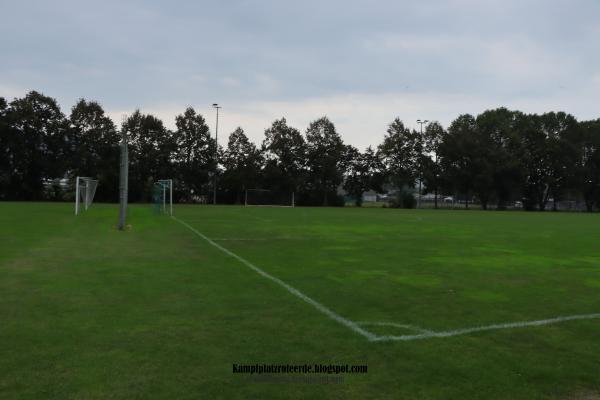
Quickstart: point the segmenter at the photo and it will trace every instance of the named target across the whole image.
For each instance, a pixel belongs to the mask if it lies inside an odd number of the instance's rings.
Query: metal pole
[[[170,213],[171,217],[173,214],[172,210],[173,198],[173,192],[172,194],[173,183],[172,179],[169,180],[170,192]]]
[[[85,210],[87,211],[89,206],[90,200],[90,192],[89,188],[90,180],[88,179],[86,179],[85,190]]]
[[[419,185],[418,200],[418,204],[417,208],[421,209],[421,202],[422,184],[422,168],[421,161],[419,161]],[[422,137],[422,123],[421,125],[421,139]]]
[[[75,211],[75,215],[78,215],[79,209],[79,178],[77,175],[76,180],[76,196]]]
[[[421,208],[421,204],[422,182],[422,164],[421,157],[418,158],[420,158],[419,165],[419,184],[418,201],[417,208]],[[430,121],[426,120],[423,120],[423,121],[419,119],[418,121],[416,122],[420,124],[420,136],[419,140],[422,145],[423,137],[423,124],[424,124]]]
[[[248,191],[246,188],[245,193],[245,205],[247,208],[248,204],[247,198],[248,199],[247,193],[248,195]]]
[[[215,141],[215,155],[214,153],[215,161],[214,179],[213,196],[213,204],[216,205],[217,203],[217,183],[218,161],[218,132],[219,114],[219,110],[221,107],[216,103],[214,103],[213,106],[216,110],[216,118]]]
[[[127,135],[125,128],[121,128],[123,129],[122,136],[121,151],[120,174],[120,182],[119,186],[120,196],[120,201],[119,216],[118,229],[122,231],[125,227],[127,206],[128,194],[128,158]]]

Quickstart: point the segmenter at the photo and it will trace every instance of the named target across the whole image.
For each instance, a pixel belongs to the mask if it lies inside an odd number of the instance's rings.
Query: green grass
[[[250,398],[425,399],[570,399],[582,393],[600,393],[600,319],[580,320],[551,325],[481,332],[458,336],[411,341],[370,342],[216,248],[171,218],[153,215],[149,206],[130,206],[131,231],[116,232],[117,206],[95,204],[87,213],[74,218],[71,204],[0,203],[0,398],[14,399],[246,399]],[[498,323],[543,319],[557,316],[600,312],[600,216],[587,214],[378,209],[262,208],[175,206],[175,215],[218,243],[351,321],[395,322],[440,331]],[[368,364],[368,374],[344,376],[343,384],[257,383],[232,373],[232,363]],[[368,326],[377,335],[399,335],[413,333],[401,328]]]

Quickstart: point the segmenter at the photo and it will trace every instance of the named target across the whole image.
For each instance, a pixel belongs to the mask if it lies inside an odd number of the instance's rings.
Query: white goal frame
[[[89,177],[84,177],[76,176],[75,201],[75,215],[79,215],[82,210],[82,206],[81,202],[83,202],[83,211],[87,210],[91,205],[93,201],[98,183],[98,180],[93,179]]]
[[[162,195],[162,212],[171,216],[173,215],[173,179],[161,179],[154,183],[154,185],[158,185],[161,187]],[[168,201],[167,198],[167,190],[168,192]],[[168,210],[167,207],[167,200],[168,202]]]
[[[287,207],[294,208],[295,206],[295,195],[294,191],[289,193],[290,196],[291,204],[287,205],[288,204],[248,204],[248,192],[250,191],[263,192],[274,192],[273,190],[265,189],[246,189],[245,191],[244,206],[247,207]]]

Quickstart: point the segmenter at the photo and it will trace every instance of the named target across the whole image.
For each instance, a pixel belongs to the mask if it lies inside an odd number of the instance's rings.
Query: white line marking
[[[211,238],[211,240],[216,241],[262,241],[281,240],[288,240],[295,239],[292,237],[280,237],[262,238],[258,237],[256,238]]]
[[[272,276],[243,258],[215,242],[185,222],[173,216],[173,219],[185,226],[197,235],[213,246],[242,263],[260,275],[278,284],[286,289],[286,290],[314,307],[319,311],[326,315],[333,320],[347,327],[356,333],[361,335],[371,341],[378,340],[378,336],[362,328],[357,324],[337,314],[329,309],[278,278]]]
[[[405,329],[414,331],[419,332],[422,334],[432,334],[436,332],[424,329],[417,326],[406,324],[402,324],[391,322],[372,322],[362,321],[357,323],[358,325],[369,326],[388,326]]]
[[[408,335],[394,336],[388,335],[382,336],[378,336],[371,341],[408,341],[421,339],[438,338],[442,338],[484,331],[515,328],[546,325],[575,320],[594,319],[600,319],[600,313],[596,313],[594,314],[589,314],[565,316],[558,317],[549,319],[530,321],[496,324],[485,326],[459,329],[447,331],[425,333],[413,335]]]

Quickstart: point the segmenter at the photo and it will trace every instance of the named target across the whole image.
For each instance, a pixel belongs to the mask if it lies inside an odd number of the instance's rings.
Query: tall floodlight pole
[[[123,126],[122,131],[121,153],[120,168],[119,193],[120,203],[119,214],[118,229],[122,231],[125,227],[128,196],[128,155],[127,132],[126,128]]]
[[[419,186],[418,199],[418,203],[417,208],[421,208],[422,183],[422,160],[419,160]],[[424,142],[423,141],[423,125],[429,122],[428,120],[422,120],[418,119],[417,122],[420,126],[420,143]]]
[[[217,183],[218,161],[218,132],[219,114],[219,110],[221,107],[217,103],[213,103],[212,107],[216,109],[216,118],[215,141],[215,153],[214,155],[215,159],[215,163],[213,193],[213,204],[216,205],[217,203]]]

